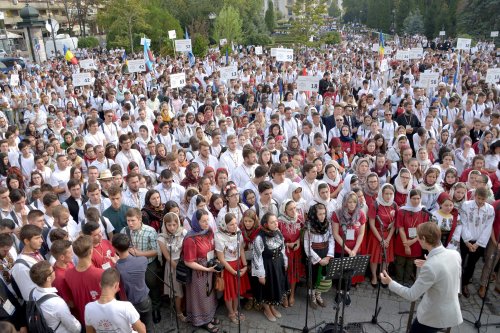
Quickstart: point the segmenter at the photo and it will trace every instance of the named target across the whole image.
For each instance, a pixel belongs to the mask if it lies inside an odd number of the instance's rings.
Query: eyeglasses
[[[337,122],[343,122],[343,119],[336,119]]]
[[[388,113],[383,115],[387,116],[392,116],[392,114]]]

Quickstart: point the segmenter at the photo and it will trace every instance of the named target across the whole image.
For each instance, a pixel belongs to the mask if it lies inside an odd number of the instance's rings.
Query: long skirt
[[[366,253],[370,255],[370,262],[380,264],[382,263],[383,252],[382,250],[381,243],[377,240],[372,231],[370,231],[368,237],[368,244]],[[391,238],[390,243],[388,248],[386,248],[387,262],[390,263],[394,261],[394,234]],[[388,237],[389,231],[384,231],[384,239]]]
[[[286,253],[288,260],[288,267],[287,271],[288,283],[293,284],[299,282],[301,278],[305,276],[305,271],[304,264],[302,258],[302,250],[299,246],[299,248],[295,250],[289,250],[287,247]]]
[[[263,303],[271,305],[280,305],[286,295],[290,292],[290,288],[285,269],[283,256],[280,256],[274,259],[264,257],[263,261],[266,275],[265,285],[257,283],[253,292],[254,297],[257,303],[261,304]]]
[[[177,281],[175,275],[176,269],[175,267],[171,267],[169,262],[166,262],[165,268],[164,271],[164,280],[166,284],[164,284],[164,294],[169,295],[173,294],[172,293],[171,284],[172,281],[173,289],[174,294],[175,292],[175,297],[181,297],[182,299],[183,295],[184,297],[182,284]],[[179,260],[175,260],[177,264]]]
[[[206,286],[208,281],[210,291],[213,287],[213,272],[205,272],[193,270],[191,283],[186,284],[186,309],[188,321],[192,323],[193,326],[201,326],[210,323],[214,318],[217,306],[216,293],[214,289],[208,296]]]
[[[238,295],[237,290],[237,275],[234,275],[224,269],[223,277],[224,281],[224,300],[227,301],[237,299]],[[240,276],[240,296],[246,292],[250,289],[250,284],[248,276],[248,272]],[[235,270],[237,270],[237,260],[229,262],[227,263]],[[242,269],[242,265],[240,263],[240,270]]]
[[[317,264],[313,264],[311,268],[311,275],[310,280],[309,280],[313,289],[317,287],[318,286],[320,281],[319,281],[318,277],[321,271],[321,276],[325,276],[327,272],[326,271],[326,270],[328,266],[321,266],[318,262]],[[316,253],[321,259],[325,258],[328,252],[328,247],[321,249],[316,249],[314,250]],[[306,271],[308,272],[308,267],[306,267]]]

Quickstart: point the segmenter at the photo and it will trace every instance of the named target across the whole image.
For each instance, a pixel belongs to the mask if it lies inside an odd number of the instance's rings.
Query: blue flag
[[[191,50],[190,52],[189,50],[188,55],[188,56],[190,67],[193,67],[195,64],[195,57]],[[187,28],[186,26],[185,33],[185,39],[190,39]]]

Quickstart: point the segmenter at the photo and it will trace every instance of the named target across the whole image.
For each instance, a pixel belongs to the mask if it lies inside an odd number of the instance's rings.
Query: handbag
[[[216,273],[215,276],[215,290],[220,292],[224,291],[225,287],[224,279],[223,276],[224,272],[220,272],[222,273]]]
[[[187,266],[183,258],[183,254],[181,251],[181,255],[176,267],[176,279],[179,283],[184,284],[186,284],[191,283],[192,279],[192,269]]]

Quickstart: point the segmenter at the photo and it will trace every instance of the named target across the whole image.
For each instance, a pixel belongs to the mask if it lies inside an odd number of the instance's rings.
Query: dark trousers
[[[460,249],[462,261],[462,268],[463,266],[462,275],[462,286],[466,286],[469,284],[474,272],[475,266],[478,260],[483,256],[484,252],[484,248],[480,247],[479,246],[475,252],[470,252],[468,248],[463,240],[460,241]],[[475,241],[472,241],[470,243],[474,245]]]
[[[149,289],[149,295],[151,299],[152,303],[152,311],[160,310],[161,302],[161,297],[163,288],[162,283],[158,278],[164,275],[160,271],[160,263],[156,258],[153,262],[149,263],[146,272],[146,284]]]
[[[141,302],[133,305],[140,315],[140,320],[145,324],[147,333],[152,333],[156,330],[154,330],[154,325],[152,315],[152,305],[151,298],[148,296]]]
[[[417,318],[416,317],[412,324],[410,331],[410,333],[435,333],[439,331],[440,329],[421,324],[422,323],[419,323]]]

